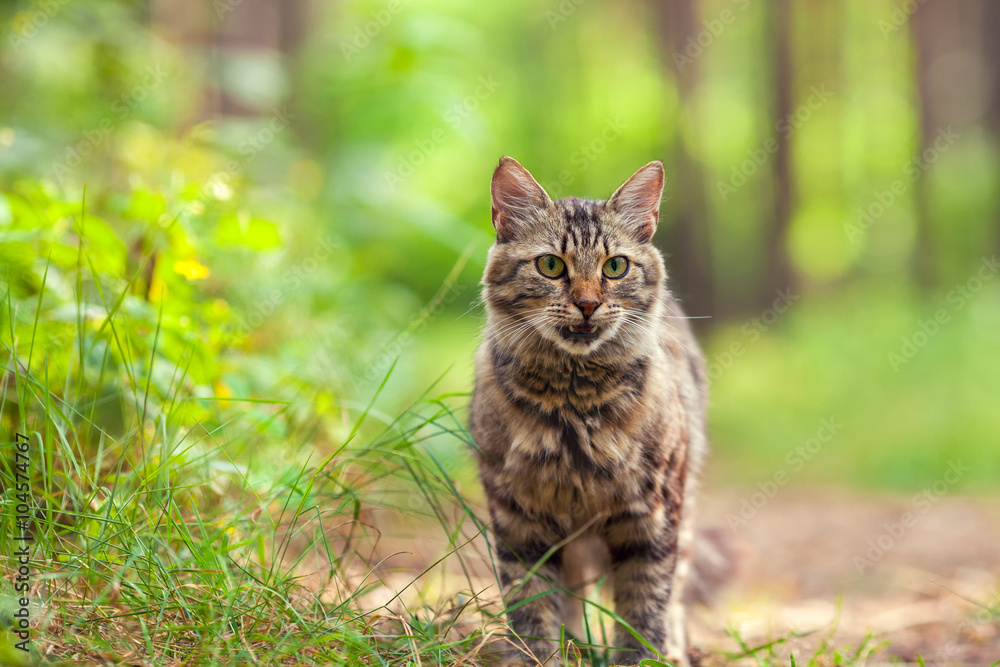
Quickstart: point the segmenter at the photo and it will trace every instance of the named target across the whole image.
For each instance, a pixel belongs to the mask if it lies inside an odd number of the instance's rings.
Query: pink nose
[[[593,313],[600,304],[595,301],[586,300],[584,301],[577,301],[576,306],[580,309],[583,314],[585,319],[591,317]]]

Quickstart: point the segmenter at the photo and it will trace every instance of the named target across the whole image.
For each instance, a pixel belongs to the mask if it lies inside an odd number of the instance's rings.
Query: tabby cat
[[[568,197],[554,202],[519,162],[504,156],[491,178],[492,218],[497,235],[482,280],[488,323],[476,359],[476,383],[471,412],[471,429],[480,452],[479,465],[495,536],[495,555],[511,629],[521,638],[505,664],[558,664],[560,628],[567,620],[571,598],[566,591],[572,544],[598,544],[610,558],[610,578],[616,613],[646,640],[644,644],[619,624],[613,658],[624,665],[662,654],[680,666],[688,663],[681,591],[690,568],[693,490],[707,448],[705,432],[706,384],[704,361],[681,310],[667,288],[663,258],[651,241],[657,225],[664,178],[662,162],[651,162],[637,171],[605,202]]]

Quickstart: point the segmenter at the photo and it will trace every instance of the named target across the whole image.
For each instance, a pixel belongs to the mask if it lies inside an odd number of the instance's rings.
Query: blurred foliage
[[[974,112],[954,128],[958,138],[910,179],[921,123],[913,40],[907,28],[884,35],[878,17],[892,15],[890,2],[795,3],[794,119],[774,118],[772,70],[760,58],[770,40],[766,4],[709,0],[699,4],[705,22],[733,10],[737,19],[700,51],[696,84],[686,97],[650,6],[639,1],[464,4],[455,0],[304,2],[303,34],[293,49],[251,48],[175,37],[161,2],[98,0],[85,3],[9,1],[0,8],[3,42],[0,46],[0,272],[6,304],[1,313],[6,367],[13,349],[32,372],[72,386],[79,367],[111,369],[106,395],[135,401],[147,385],[157,409],[186,425],[219,423],[227,406],[272,431],[277,445],[292,421],[318,413],[327,431],[342,434],[398,357],[378,410],[395,415],[442,376],[441,391],[468,391],[480,312],[473,303],[490,238],[488,176],[500,154],[514,154],[556,195],[606,196],[643,162],[689,150],[703,171],[706,211],[719,306],[703,333],[714,376],[712,423],[717,478],[751,484],[766,479],[831,416],[845,426],[793,481],[911,489],[935,481],[955,457],[974,464],[963,486],[992,489],[1000,472],[997,456],[1000,289],[994,273],[958,307],[949,297],[997,250],[997,149]],[[763,327],[753,324],[756,289],[775,256],[764,240],[778,182],[769,162],[749,167],[744,183],[723,198],[720,187],[782,131],[791,139],[795,201],[789,229],[779,246],[794,268],[796,302]],[[931,220],[933,281],[918,287],[911,270],[921,213]],[[891,361],[941,308],[949,319],[901,366]],[[866,230],[858,228],[859,209],[867,210],[901,178],[904,188]],[[244,9],[238,2],[205,3],[205,25],[217,27]],[[238,399],[307,400],[310,407],[273,414]],[[128,432],[125,411],[97,398],[110,434]],[[466,448],[440,439],[452,465],[471,478]],[[169,405],[179,377],[200,401]],[[683,197],[671,175],[665,208]],[[841,29],[834,36],[821,29],[832,10]],[[221,98],[237,101],[239,113],[220,113]]]

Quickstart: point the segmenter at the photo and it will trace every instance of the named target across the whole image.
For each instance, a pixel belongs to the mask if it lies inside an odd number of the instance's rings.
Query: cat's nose
[[[591,317],[593,313],[600,304],[595,300],[586,300],[579,300],[574,303],[581,311],[585,319],[587,319]]]

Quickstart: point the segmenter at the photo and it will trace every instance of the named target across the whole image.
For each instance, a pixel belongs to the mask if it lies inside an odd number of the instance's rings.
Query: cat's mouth
[[[560,333],[564,339],[583,342],[591,342],[596,340],[598,336],[596,328],[592,323],[582,323],[561,328]]]

